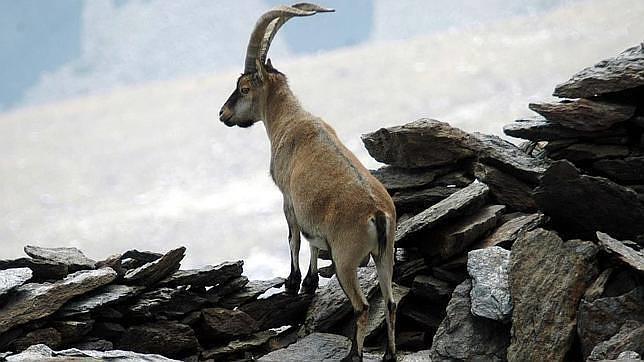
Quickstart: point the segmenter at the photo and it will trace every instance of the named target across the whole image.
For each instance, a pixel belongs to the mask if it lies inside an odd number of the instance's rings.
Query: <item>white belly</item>
[[[329,248],[328,244],[325,239],[325,238],[314,236],[308,235],[304,235],[304,236],[309,243],[309,244],[322,250],[329,250]]]

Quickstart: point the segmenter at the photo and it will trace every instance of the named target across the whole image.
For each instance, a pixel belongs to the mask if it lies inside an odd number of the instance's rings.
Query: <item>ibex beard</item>
[[[271,153],[270,174],[283,195],[283,207],[289,230],[289,242],[291,254],[291,271],[286,283],[287,291],[297,293],[300,287],[301,277],[298,259],[301,233],[309,242],[311,259],[308,272],[302,284],[302,292],[313,293],[318,285],[317,258],[320,249],[329,250],[339,283],[352,305],[356,317],[351,358],[361,359],[368,316],[369,304],[358,284],[357,269],[362,260],[371,256],[375,262],[381,290],[386,308],[388,340],[384,360],[395,360],[395,326],[396,304],[392,295],[392,277],[394,258],[394,239],[396,223],[396,213],[393,201],[384,187],[341,142],[332,128],[319,118],[304,110],[288,86],[286,76],[275,69],[266,57],[271,41],[281,26],[292,17],[334,11],[314,4],[302,3],[291,6],[281,6],[267,12],[260,17],[251,35],[247,49],[244,72],[238,79],[235,89],[221,109],[220,120],[228,126],[249,127],[259,121],[264,123],[270,141]]]

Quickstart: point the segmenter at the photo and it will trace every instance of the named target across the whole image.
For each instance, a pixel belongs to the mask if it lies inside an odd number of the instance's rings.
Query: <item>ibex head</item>
[[[267,54],[271,43],[279,28],[288,20],[296,16],[310,16],[320,12],[331,12],[335,10],[308,3],[301,3],[291,6],[280,6],[269,11],[262,15],[257,22],[251,34],[246,53],[244,73],[238,78],[236,88],[222,107],[219,113],[220,120],[230,127],[235,126],[248,127],[263,119],[262,111],[265,107],[270,77],[280,73],[272,67],[269,59],[267,62]]]

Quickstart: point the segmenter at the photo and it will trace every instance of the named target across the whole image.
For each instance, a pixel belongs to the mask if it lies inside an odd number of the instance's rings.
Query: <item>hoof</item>
[[[386,352],[384,355],[382,360],[386,362],[396,361],[396,355],[390,352]]]
[[[318,286],[319,278],[317,274],[312,275],[310,272],[305,278],[302,284],[302,289],[303,293],[308,294],[316,293],[315,292]]]
[[[301,275],[298,271],[297,273],[291,273],[285,282],[285,289],[287,293],[292,294],[297,294],[299,290],[300,286],[301,279]]]

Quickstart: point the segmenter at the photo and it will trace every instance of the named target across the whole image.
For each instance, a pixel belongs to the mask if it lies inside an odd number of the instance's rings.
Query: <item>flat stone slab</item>
[[[176,286],[184,285],[201,286],[215,286],[230,279],[240,276],[243,270],[243,261],[239,261],[222,263],[216,266],[206,266],[202,268],[193,270],[179,270],[167,278],[161,281],[159,285]]]
[[[565,127],[585,131],[597,131],[609,129],[615,124],[626,121],[634,115],[636,107],[631,105],[612,103],[601,101],[595,101],[581,98],[583,99],[567,100],[559,102],[529,103],[529,108],[538,113],[550,121],[557,123]]]
[[[117,346],[119,348],[133,351],[141,353],[148,353],[159,354],[172,357],[196,352],[199,346],[199,343],[193,330],[188,326],[177,322],[169,321],[158,321],[129,327],[122,336]]]
[[[129,284],[143,285],[148,286],[154,284],[172,274],[179,269],[181,261],[185,255],[185,246],[171,250],[162,257],[139,267],[128,271],[123,278]]]
[[[325,333],[312,333],[286,348],[274,351],[260,358],[259,361],[268,361],[283,362],[290,361],[294,362],[309,361],[341,361],[348,357],[351,349],[351,341],[346,337],[338,335]]]
[[[632,157],[627,157],[619,159],[605,159],[596,161],[592,166],[593,169],[598,171],[609,178],[623,183],[630,184],[644,183],[644,156],[634,156]]]
[[[31,257],[34,258],[67,265],[70,271],[74,271],[86,269],[93,269],[96,263],[95,261],[86,257],[79,249],[72,247],[66,247],[48,248],[28,245],[24,247],[25,253]]]
[[[10,260],[0,260],[0,270],[15,268],[28,268],[32,270],[33,274],[33,278],[35,281],[54,280],[62,279],[70,273],[67,265],[60,263],[37,259],[29,258],[28,257]]]
[[[203,360],[213,359],[217,361],[222,360],[232,360],[231,356],[242,354],[263,347],[268,344],[271,339],[277,335],[277,333],[270,330],[258,332],[243,339],[235,340],[230,342],[224,346],[218,347],[201,352],[200,357]]]
[[[137,297],[127,309],[130,316],[138,318],[169,317],[178,318],[183,315],[199,309],[207,303],[207,299],[203,298],[196,294],[188,290],[163,287],[145,292]]]
[[[376,293],[369,301],[370,306],[367,326],[365,332],[365,339],[367,340],[376,336],[378,332],[386,328],[386,317],[387,309],[381,293]],[[410,289],[393,283],[392,286],[392,294],[396,305],[400,305],[400,303],[409,293]],[[354,321],[351,321],[349,327],[344,329],[350,331],[354,326]]]
[[[200,334],[208,339],[202,338],[202,342],[209,344],[217,344],[221,339],[228,340],[236,337],[247,336],[259,330],[258,322],[246,313],[240,310],[231,310],[223,308],[206,308],[201,311],[201,319],[199,325],[200,330],[203,332]]]
[[[30,347],[21,353],[6,357],[7,362],[38,361],[73,361],[96,360],[128,361],[155,362],[178,362],[180,361],[167,358],[160,355],[142,354],[129,351],[114,350],[106,351],[80,350],[76,348],[59,351],[55,351],[43,344],[39,344]]]
[[[566,127],[554,122],[549,121],[543,118],[535,119],[522,119],[506,125],[503,128],[504,133],[509,136],[525,139],[537,142],[540,141],[551,141],[565,139],[572,139],[591,140],[599,138],[612,137],[620,137],[624,136],[628,133],[624,127],[613,127],[609,129],[596,131],[584,131]]]
[[[475,317],[470,313],[471,307],[470,299],[471,281],[467,280],[457,286],[447,307],[445,317],[438,328],[434,336],[430,353],[432,360],[440,361],[449,360],[467,360],[504,361],[507,347],[510,341],[509,326],[496,321]]]
[[[629,155],[630,151],[628,146],[622,145],[602,145],[586,143],[575,143],[570,145],[569,145],[548,153],[549,157],[557,160],[562,159],[566,159],[574,163],[597,161],[607,158],[623,158]]]
[[[600,343],[594,347],[587,360],[592,361],[613,360],[619,358],[621,352],[626,351],[644,351],[644,324],[633,320],[629,320],[623,324],[618,333],[613,336],[608,340]]]
[[[542,229],[536,229],[521,236],[512,247],[509,270],[510,274],[509,280],[513,306],[512,319],[512,340],[507,356],[508,360],[519,361],[529,360],[536,356],[543,360],[554,361],[564,361],[574,340],[578,304],[587,288],[593,281],[598,273],[596,262],[597,247],[591,242],[572,240],[565,242],[554,232]]]
[[[13,268],[11,269],[0,270],[0,297],[1,297],[9,292],[13,289],[23,284],[31,278],[33,274],[30,268]]]
[[[500,226],[490,235],[478,243],[474,244],[473,249],[481,249],[498,245],[503,246],[510,247],[515,240],[521,235],[542,225],[548,219],[541,213],[533,213],[535,214],[524,215],[513,218],[504,223]]]
[[[489,189],[487,185],[479,182],[475,182],[466,187],[418,214],[400,223],[396,231],[396,245],[402,245],[411,242],[416,238],[420,237],[435,227],[445,223],[450,219],[470,212],[482,206],[485,202]]]
[[[232,309],[250,301],[255,299],[270,289],[282,287],[286,279],[278,277],[268,280],[251,281],[246,284],[235,292],[229,294],[224,298],[220,300],[218,304],[222,307]]]
[[[478,162],[474,164],[474,173],[477,179],[485,183],[490,189],[491,198],[497,203],[505,205],[515,210],[524,211],[533,211],[537,209],[537,205],[532,196],[533,186],[517,178],[494,167]]]
[[[640,243],[644,243],[644,202],[638,199],[638,194],[630,188],[622,186],[605,178],[582,175],[573,165],[566,161],[558,161],[552,165],[544,175],[539,186],[535,191],[534,197],[540,207],[553,221],[562,230],[568,230],[586,235],[590,238],[594,236],[596,230],[600,230],[617,238],[631,240]]]
[[[412,169],[390,166],[385,166],[375,170],[370,171],[383,185],[390,192],[408,189],[415,189],[432,184],[436,179],[453,171],[455,166],[446,166],[430,168],[418,168]]]
[[[16,288],[7,301],[0,309],[0,334],[16,326],[50,315],[55,312],[66,302],[76,296],[81,295],[113,281],[117,275],[115,271],[109,268],[95,270],[81,271],[71,274],[61,281],[41,284],[29,283]]]
[[[98,289],[90,295],[79,297],[66,303],[56,314],[60,317],[68,317],[88,313],[99,307],[103,307],[120,302],[133,297],[141,293],[146,288],[139,286],[132,286],[116,284],[110,284]]]
[[[644,273],[644,254],[641,250],[636,250],[626,245],[626,243],[635,244],[630,241],[623,242],[615,239],[604,233],[598,231],[596,234],[600,245],[607,253],[614,255],[621,261],[632,268],[641,273]]]
[[[281,292],[268,297],[251,301],[238,308],[246,313],[258,322],[259,329],[262,330],[281,327],[287,325],[297,325],[303,320],[313,298],[313,294],[299,294],[295,295],[287,292]]]
[[[448,300],[454,288],[449,283],[428,275],[418,275],[414,277],[412,284],[411,292],[414,297],[433,302],[442,302]]]
[[[640,44],[627,49],[615,57],[608,58],[590,67],[584,69],[572,76],[570,80],[556,86],[553,95],[558,97],[575,98],[586,98],[604,94],[618,92],[644,85],[644,45]]]
[[[504,249],[496,246],[483,249],[473,250],[468,253],[467,267],[468,273],[472,278],[472,289],[470,293],[471,301],[471,311],[473,315],[499,321],[506,322],[511,319],[512,311],[512,301],[508,279],[508,271],[510,259],[510,251]]]
[[[392,196],[396,209],[397,213],[402,214],[409,212],[414,213],[421,211],[434,204],[438,203],[461,189],[457,187],[435,186],[427,189],[417,190],[410,190],[398,191]]]

